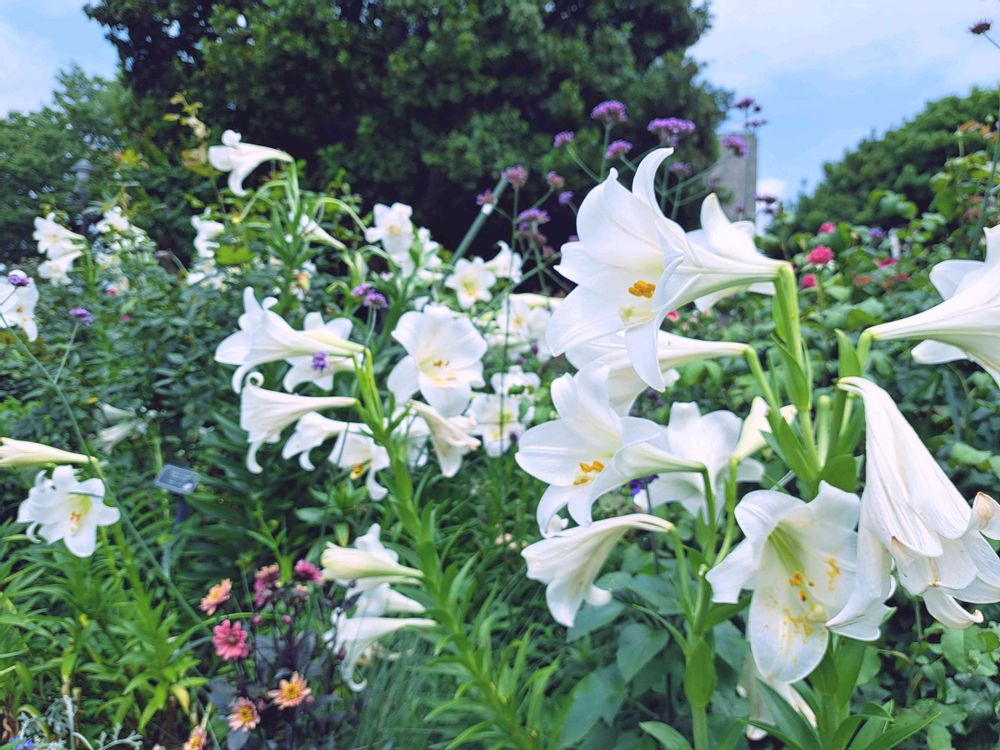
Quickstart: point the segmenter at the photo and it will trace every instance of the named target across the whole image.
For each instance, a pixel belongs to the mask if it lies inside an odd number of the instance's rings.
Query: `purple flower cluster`
[[[887,234],[885,230],[879,227],[874,227],[869,230],[869,240],[876,242],[880,242],[886,238]]]
[[[561,131],[554,136],[553,141],[553,148],[560,148],[572,142],[575,137],[575,133],[572,131]]]
[[[92,324],[94,320],[93,314],[89,310],[80,307],[70,309],[69,315],[82,325],[88,326]]]
[[[591,113],[591,118],[602,122],[609,125],[617,123],[624,123],[628,119],[625,105],[621,102],[617,100],[608,100],[600,103],[594,107]]]
[[[737,101],[733,106],[738,109],[746,110],[753,109],[758,112],[760,108],[754,97],[744,97]]]
[[[323,374],[329,367],[328,356],[326,352],[322,351],[318,351],[313,354],[311,365],[312,369]]]
[[[680,177],[689,176],[693,171],[692,165],[686,162],[674,162],[668,168],[668,172]]]
[[[742,159],[746,157],[749,152],[749,148],[745,139],[738,135],[727,135],[722,137],[721,141],[721,145],[735,156]]]
[[[681,118],[672,117],[668,118],[657,118],[650,121],[647,126],[647,131],[657,136],[661,142],[666,143],[676,144],[681,136],[690,134],[695,131],[696,127],[695,123],[689,120]]]
[[[488,205],[495,205],[497,201],[496,197],[492,191],[488,189],[477,195],[476,200],[477,205],[481,206]]]
[[[523,188],[526,184],[528,179],[528,170],[521,164],[506,168],[501,172],[501,176],[516,190]]]
[[[564,206],[569,204],[572,200],[574,195],[573,191],[564,191],[559,194],[557,200],[559,204]]]
[[[363,298],[363,306],[383,309],[387,307],[387,298],[379,292],[370,284],[365,283],[354,288],[351,292],[352,296],[359,298]]]
[[[545,211],[538,208],[529,208],[519,213],[516,220],[519,224],[531,224],[538,225],[546,223],[550,221],[550,215]]]
[[[612,160],[624,157],[628,152],[632,150],[633,146],[629,141],[619,139],[612,142],[608,146],[604,156],[605,160]]]
[[[30,283],[30,279],[21,271],[12,271],[7,277],[7,281],[14,287],[27,287]]]
[[[547,184],[554,190],[561,190],[565,185],[565,179],[555,171],[549,171],[546,177]]]

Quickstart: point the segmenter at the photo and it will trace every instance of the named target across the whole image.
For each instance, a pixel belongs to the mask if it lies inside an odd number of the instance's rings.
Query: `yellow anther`
[[[77,512],[71,512],[69,515],[70,529],[73,533],[79,530],[82,517],[81,513]]]
[[[651,299],[656,288],[656,285],[642,280],[638,280],[628,288],[628,292],[633,296]]]
[[[357,463],[352,466],[350,477],[353,481],[359,478],[364,474],[365,469],[363,463]]]
[[[803,584],[804,578],[801,572],[797,571],[788,579],[789,585],[794,586],[799,586]]]

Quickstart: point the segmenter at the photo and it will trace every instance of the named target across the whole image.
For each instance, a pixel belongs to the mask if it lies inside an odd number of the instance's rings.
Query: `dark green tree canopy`
[[[918,210],[928,210],[933,197],[929,181],[949,157],[981,148],[984,140],[975,130],[960,137],[956,135],[957,128],[967,121],[994,122],[998,107],[998,91],[974,88],[967,97],[950,96],[929,103],[922,112],[899,128],[888,131],[882,139],[873,137],[863,141],[853,150],[847,152],[840,162],[824,164],[824,179],[811,196],[802,197],[796,209],[796,229],[813,232],[824,221],[849,221],[866,224],[876,221],[875,209],[868,200],[873,189],[884,188],[903,194],[917,204]]]
[[[415,202],[423,211],[419,218],[453,243],[456,207],[474,213],[473,194],[503,167],[521,161],[537,164],[550,150],[553,133],[577,126],[598,101],[614,97],[629,104],[631,119],[619,136],[652,146],[644,126],[654,116],[684,116],[700,126],[694,149],[706,155],[714,148],[712,130],[719,119],[722,93],[695,81],[699,68],[683,54],[708,26],[708,11],[685,0],[542,2],[538,0],[499,0],[479,3],[462,0],[358,0],[350,3],[325,0],[100,0],[89,5],[87,13],[105,25],[120,54],[125,82],[141,102],[150,121],[162,114],[171,95],[183,89],[188,99],[206,104],[200,115],[211,127],[239,130],[247,141],[279,147],[309,161],[312,178],[321,183],[345,166],[353,187],[371,200]]]

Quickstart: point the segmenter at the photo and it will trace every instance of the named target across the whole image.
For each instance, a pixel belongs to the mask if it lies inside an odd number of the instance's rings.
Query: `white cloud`
[[[5,115],[12,110],[25,111],[35,109],[48,98],[52,88],[54,76],[58,67],[59,56],[51,41],[39,35],[17,29],[0,20],[0,68],[4,73],[5,84],[0,88],[0,115]]]
[[[788,191],[788,184],[784,179],[770,177],[758,179],[757,190],[758,195],[764,195],[773,196],[781,200],[789,198]]]

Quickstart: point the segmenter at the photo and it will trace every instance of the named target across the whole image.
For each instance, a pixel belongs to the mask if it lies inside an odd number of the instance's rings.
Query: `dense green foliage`
[[[797,206],[796,227],[803,231],[813,231],[825,221],[853,221],[869,224],[880,224],[885,218],[899,222],[900,217],[881,217],[868,196],[879,187],[902,194],[915,203],[918,210],[930,210],[934,195],[931,188],[931,178],[947,158],[981,149],[984,142],[981,133],[973,129],[959,135],[959,127],[970,121],[995,123],[1000,102],[996,89],[975,89],[967,96],[949,96],[929,103],[923,111],[900,127],[889,131],[883,136],[866,139],[837,162],[824,164],[824,179],[812,194],[801,199]]]
[[[690,160],[702,167],[714,149],[714,125],[720,120],[721,93],[695,80],[699,67],[683,54],[707,28],[708,12],[686,0],[634,3],[615,0],[551,3],[523,0],[469,4],[465,2],[326,2],[322,0],[224,0],[200,2],[129,0],[101,0],[90,5],[87,13],[106,26],[121,58],[124,80],[137,98],[134,123],[154,135],[169,98],[178,90],[205,106],[198,116],[213,129],[230,128],[243,133],[245,140],[281,148],[311,162],[314,184],[321,187],[343,167],[353,187],[372,201],[420,203],[421,220],[451,245],[458,244],[462,224],[475,213],[475,190],[491,187],[500,169],[519,162],[538,164],[551,149],[553,133],[573,127],[599,101],[613,97],[629,103],[630,120],[616,135],[638,142],[646,137],[646,122],[653,117],[682,116],[698,123]],[[582,187],[582,176],[553,155],[547,167],[565,171],[571,189]],[[177,135],[172,129],[155,136],[160,143]],[[176,186],[167,205],[182,203]]]

